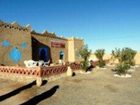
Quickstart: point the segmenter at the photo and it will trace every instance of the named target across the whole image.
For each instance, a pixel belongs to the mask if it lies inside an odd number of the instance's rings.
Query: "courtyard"
[[[139,105],[140,103],[140,67],[136,68],[135,72],[132,73],[132,77],[130,78],[121,78],[115,77],[114,78],[113,73],[109,67],[106,68],[108,69],[101,69],[94,71],[90,74],[78,74],[72,77],[66,77],[53,81],[49,82],[45,81],[41,87],[37,87],[34,82],[27,84],[25,84],[13,81],[0,79],[0,104],[3,105],[20,105],[18,104],[27,105],[25,104],[33,105],[37,104],[38,105]]]

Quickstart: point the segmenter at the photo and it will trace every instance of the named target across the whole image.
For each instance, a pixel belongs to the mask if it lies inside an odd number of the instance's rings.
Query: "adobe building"
[[[83,39],[75,38],[66,38],[57,36],[53,33],[50,33],[46,31],[42,33],[38,33],[32,30],[30,26],[31,25],[28,25],[24,27],[14,22],[15,23],[6,23],[2,21],[0,21],[0,64],[7,65],[17,65],[23,66],[25,60],[29,60],[31,59],[37,61],[42,60],[46,62],[49,60],[53,63],[57,64],[61,60],[63,60],[65,62],[74,62],[81,61],[81,59],[79,55],[78,54],[79,49],[84,45],[84,43]]]

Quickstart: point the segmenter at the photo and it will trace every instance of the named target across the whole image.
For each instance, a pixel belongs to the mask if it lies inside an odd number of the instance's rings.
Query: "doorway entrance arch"
[[[43,48],[39,48],[39,60],[44,60],[42,61],[46,62],[51,59],[50,58],[49,49],[46,47],[41,47]]]

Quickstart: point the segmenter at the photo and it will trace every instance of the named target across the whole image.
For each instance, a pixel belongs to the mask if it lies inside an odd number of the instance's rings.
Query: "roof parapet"
[[[48,34],[48,31],[47,30],[43,30],[42,34]]]
[[[30,24],[27,24],[25,27],[29,30],[31,31],[32,29]]]
[[[17,27],[22,27],[15,21],[11,23],[11,25]]]
[[[4,28],[13,29],[21,31],[26,31],[30,32],[31,30],[31,25],[30,28],[28,24],[28,26],[29,27],[21,26],[15,21],[11,23],[6,23],[0,20],[0,28],[3,27]]]

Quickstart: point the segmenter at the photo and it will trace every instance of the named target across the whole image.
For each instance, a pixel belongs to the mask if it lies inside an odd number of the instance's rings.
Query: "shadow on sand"
[[[49,90],[41,94],[34,97],[26,102],[25,102],[19,105],[35,105],[39,103],[41,101],[50,97],[54,94],[55,94],[55,93],[59,87],[58,85],[57,85],[53,87]]]
[[[8,93],[1,96],[0,97],[0,101],[2,101],[15,95],[16,95],[22,91],[32,87],[34,85],[36,85],[36,81],[34,81],[26,85],[12,91]],[[43,85],[45,85],[47,82],[45,79],[42,84]]]

